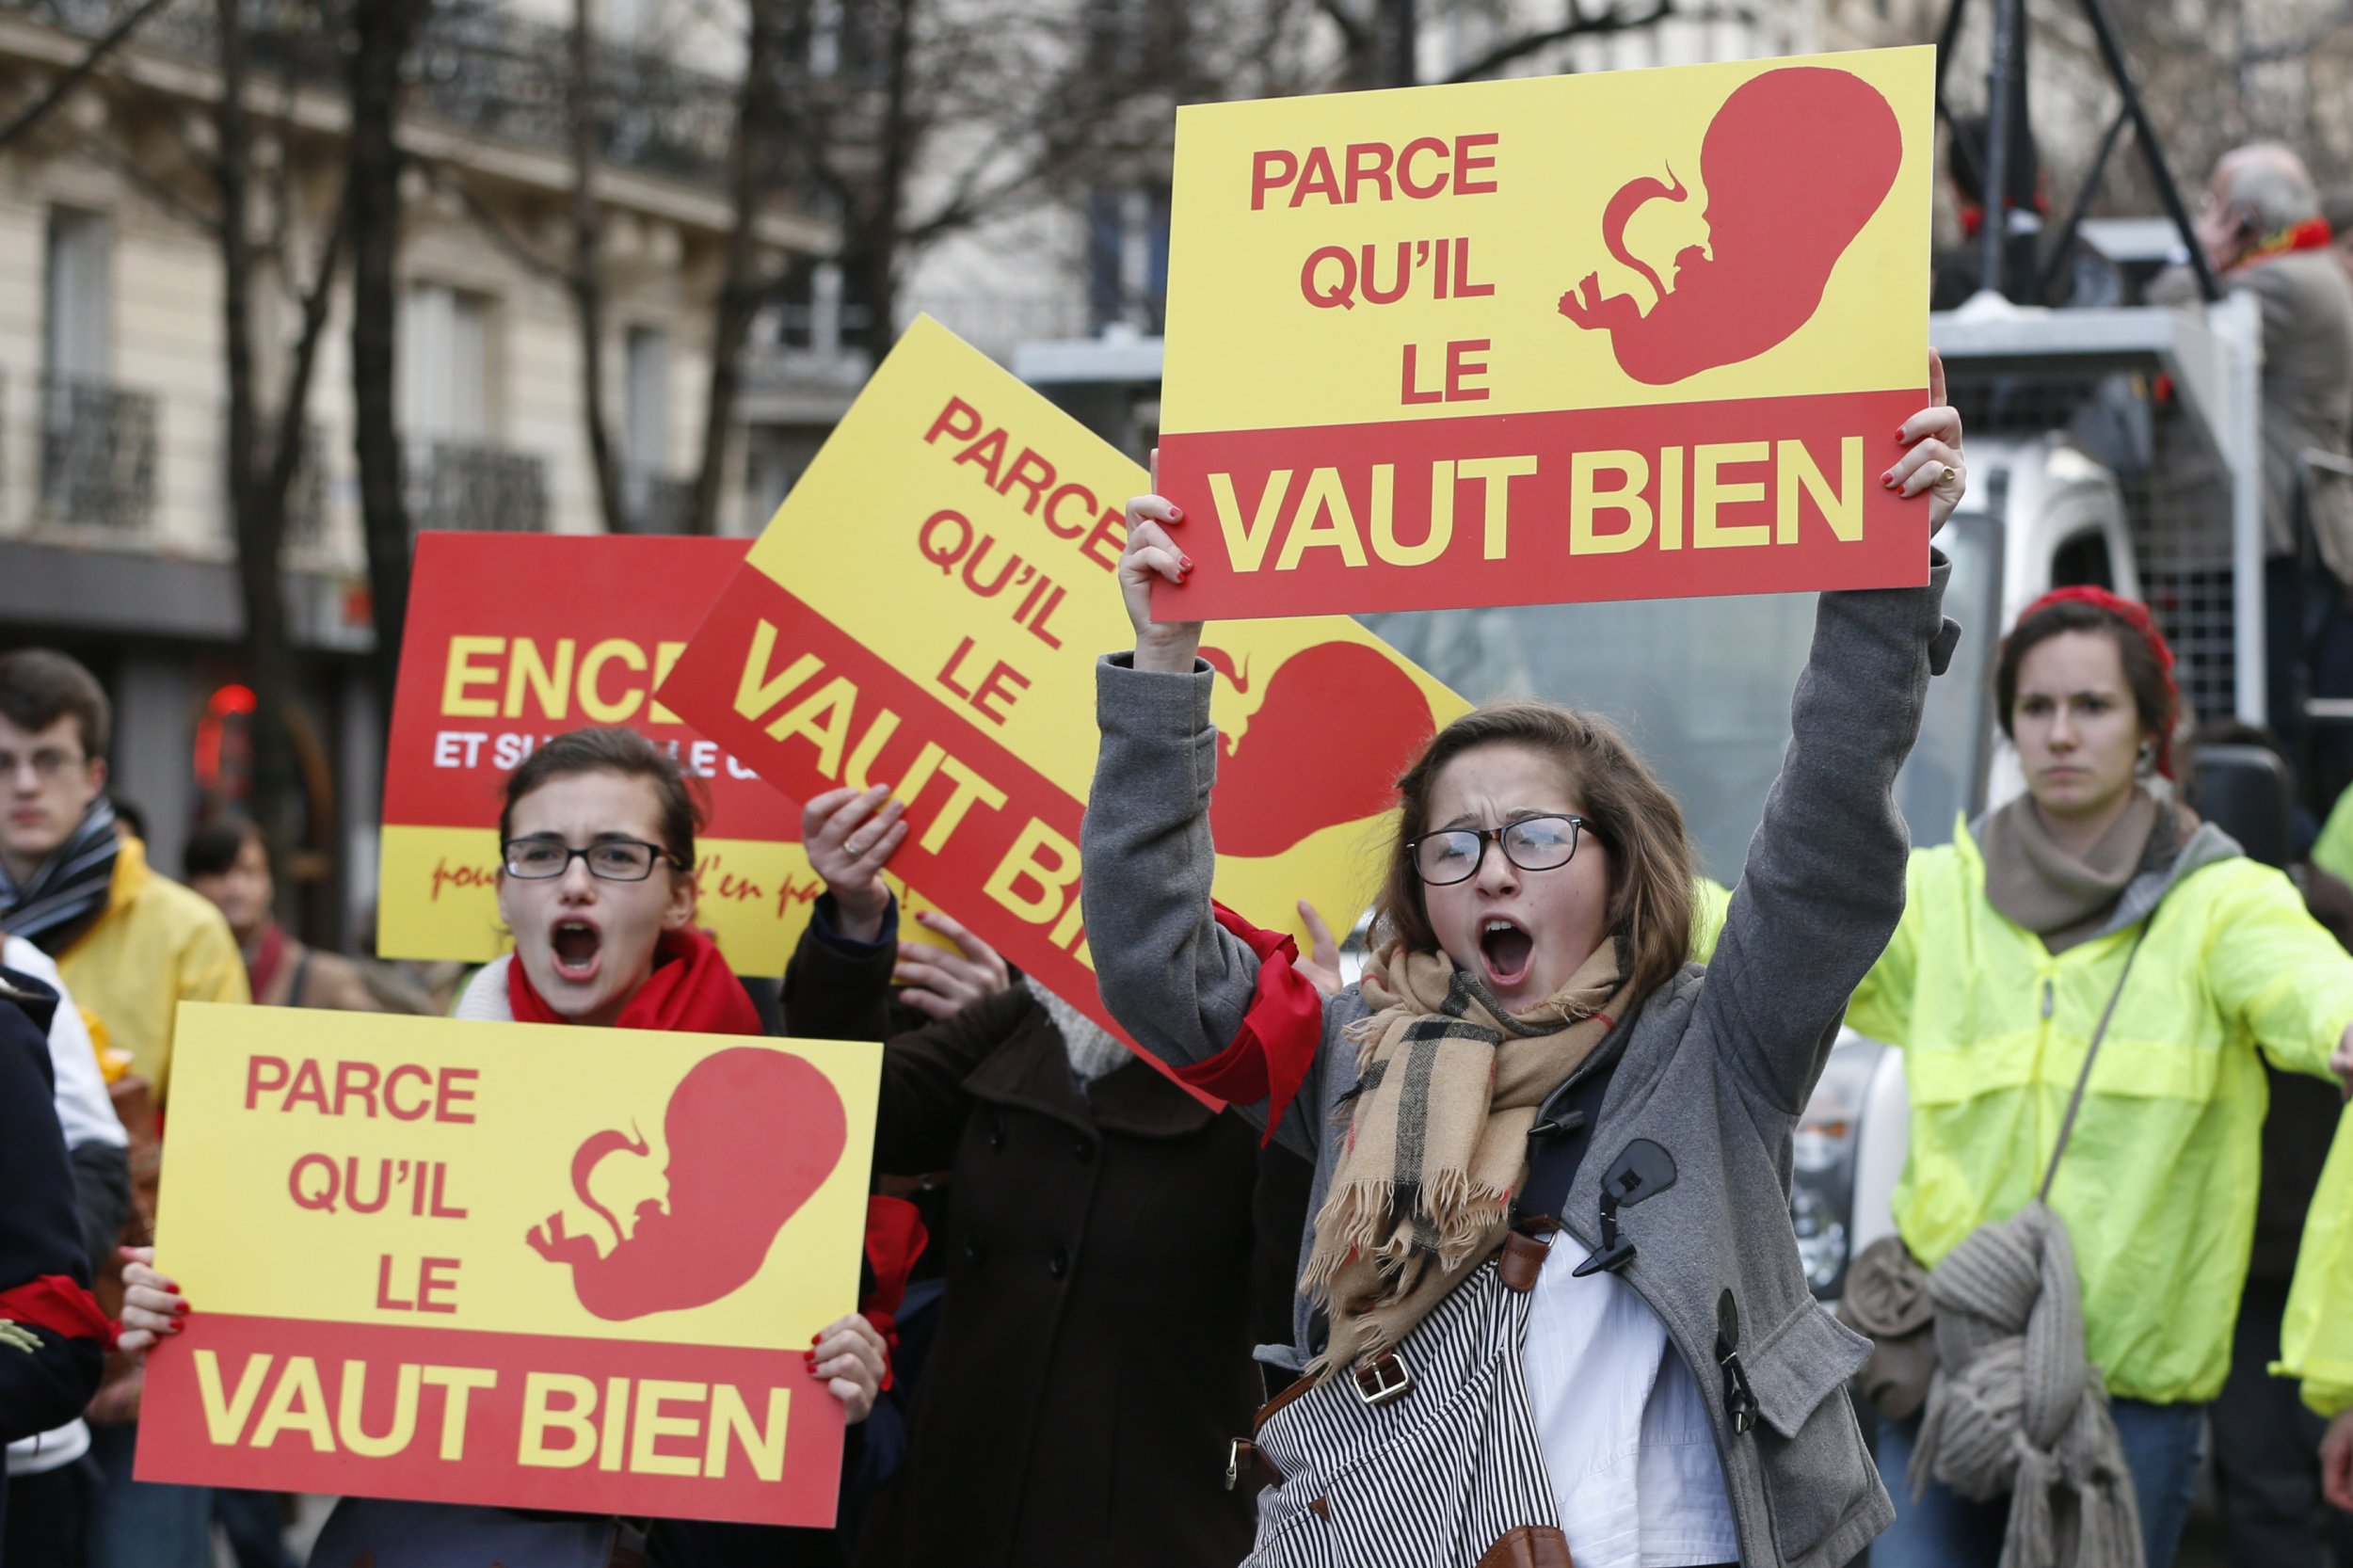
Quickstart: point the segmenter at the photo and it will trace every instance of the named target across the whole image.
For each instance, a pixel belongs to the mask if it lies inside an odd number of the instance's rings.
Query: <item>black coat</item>
[[[1234,1117],[1216,1116],[1142,1061],[1127,1064],[1081,1090],[1047,1010],[1019,984],[945,1021],[888,1038],[876,1147],[877,1170],[896,1174],[952,1170],[945,1226],[931,1240],[948,1281],[945,1312],[913,1398],[912,1448],[899,1478],[872,1503],[859,1559],[871,1568],[958,1565],[1227,1568],[1248,1552],[1256,1513],[1248,1493],[1224,1489],[1227,1441],[1244,1432],[1263,1391],[1251,1357],[1255,1199],[1261,1173],[1257,1135]],[[823,922],[804,937],[785,984],[788,1031],[806,1036],[875,1038],[887,1025],[891,941],[857,953],[825,937]],[[1301,1217],[1295,1207],[1271,1220],[1277,1255],[1295,1251]]]
[[[64,1275],[87,1289],[92,1278],[77,1216],[72,1170],[56,1111],[46,1025],[56,997],[36,979],[0,970],[0,1291],[49,1275]],[[97,1390],[102,1356],[96,1340],[68,1339],[46,1328],[21,1330],[38,1340],[37,1349],[0,1339],[0,1443],[59,1427],[80,1415]]]

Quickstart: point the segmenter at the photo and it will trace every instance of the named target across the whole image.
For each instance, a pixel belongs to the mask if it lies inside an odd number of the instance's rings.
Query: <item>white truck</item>
[[[2185,696],[2195,713],[2264,720],[2259,429],[2260,323],[2250,300],[2231,298],[2201,310],[2024,308],[1986,295],[1930,320],[1956,396],[1997,412],[1992,427],[1968,432],[1969,495],[1938,541],[1954,562],[1945,609],[1965,630],[1950,669],[1932,688],[1921,735],[1897,788],[1915,845],[1948,842],[1955,825],[2016,794],[2023,780],[1994,722],[1991,674],[1999,635],[2025,606],[2052,586],[2090,583],[2155,603],[2183,660]],[[1683,804],[1704,871],[1722,882],[1736,878],[1788,738],[1788,698],[1811,637],[1811,596],[1786,595],[1368,615],[1366,624],[1472,700],[1528,694],[1605,712],[1623,724]],[[1799,1133],[1791,1211],[1814,1288],[1827,1300],[1840,1293],[1850,1256],[1892,1225],[1888,1200],[1904,1158],[1907,1118],[1899,1054],[1849,1032],[1828,1064]],[[1124,338],[1025,345],[1012,368],[1115,442],[1135,451],[1148,445],[1158,420],[1159,339]],[[2181,499],[2152,481],[2160,442],[2204,440],[2218,458],[2224,488],[2203,504],[2227,507],[2228,567],[2190,559]],[[2105,226],[2138,243],[2140,227],[2090,224],[2086,236],[2097,244]]]

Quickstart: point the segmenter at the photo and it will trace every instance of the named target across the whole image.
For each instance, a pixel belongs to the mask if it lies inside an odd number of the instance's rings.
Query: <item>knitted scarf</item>
[[[58,955],[105,910],[120,842],[115,832],[115,812],[104,795],[93,801],[72,836],[21,886],[0,866],[0,928],[29,940],[52,956]]]
[[[2059,843],[2031,795],[2022,795],[1989,814],[1978,826],[1977,839],[1984,864],[1988,900],[1999,913],[2025,930],[2041,936],[2055,956],[2098,934],[2124,889],[2141,868],[2166,815],[2170,796],[2142,784],[2115,824],[2086,852],[2077,856]]]
[[[1084,1087],[1136,1059],[1125,1043],[1025,973],[1020,981],[1023,986],[1047,1013],[1064,1042],[1066,1058],[1075,1080]]]
[[[1502,1242],[1508,1229],[1510,1201],[1527,1177],[1529,1135],[1543,1101],[1601,1044],[1625,1001],[1625,961],[1614,940],[1595,950],[1561,991],[1523,1015],[1509,1014],[1477,978],[1439,952],[1406,952],[1392,943],[1364,973],[1363,995],[1375,1013],[1350,1026],[1346,1036],[1358,1046],[1358,1083],[1344,1104],[1346,1133],[1301,1283],[1330,1316],[1329,1344],[1309,1370],[1319,1378],[1390,1349]]]
[[[1910,1468],[1915,1499],[1931,1477],[1974,1501],[2010,1496],[2001,1568],[2143,1568],[2143,1548],[2133,1489],[2101,1374],[2086,1356],[2077,1274],[2066,1225],[2052,1210],[2035,1202],[2005,1221],[1977,1227],[1929,1273],[1938,1363]]]

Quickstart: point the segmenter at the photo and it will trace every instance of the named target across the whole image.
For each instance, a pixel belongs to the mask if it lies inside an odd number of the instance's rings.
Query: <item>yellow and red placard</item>
[[[739,973],[779,975],[822,887],[800,846],[800,809],[763,783],[743,760],[693,730],[652,696],[692,632],[744,557],[748,541],[715,538],[425,533],[419,540],[387,761],[382,815],[378,951],[387,957],[486,961],[510,947],[496,912],[497,825],[504,776],[545,738],[585,726],[627,726],[670,749],[707,801],[709,818],[697,840],[698,916]]]
[[[910,831],[892,868],[1044,984],[1109,1026],[1093,980],[1079,901],[1080,821],[1097,753],[1095,661],[1133,644],[1115,579],[1127,498],[1147,483],[1137,465],[932,320],[920,318],[899,342],[793,489],[661,688],[662,701],[795,799],[840,786],[888,783],[907,805]],[[1342,930],[1369,900],[1381,865],[1368,832],[1393,802],[1393,781],[1425,738],[1466,705],[1351,620],[1333,617],[1211,629],[1205,655],[1223,669],[1211,708],[1225,743],[1211,808],[1219,898],[1260,925],[1299,932],[1294,901],[1305,897]]]
[[[1925,402],[1934,51],[1920,48],[1182,107],[1178,113],[1159,480],[1190,519],[1180,542],[1197,566],[1185,584],[1156,589],[1159,618],[1211,618],[1911,584],[1926,580],[1925,511],[1881,488],[1900,422]]]
[[[171,1167],[159,1215],[158,1257],[194,1306],[184,1332],[150,1354],[136,1467],[138,1479],[551,1510],[824,1526],[835,1516],[843,1410],[802,1359],[818,1330],[855,1308],[881,1055],[876,1046],[350,1015],[323,1035],[316,1013],[184,1003],[176,1030]]]

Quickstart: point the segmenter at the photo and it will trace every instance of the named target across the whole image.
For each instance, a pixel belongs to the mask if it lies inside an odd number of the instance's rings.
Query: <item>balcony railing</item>
[[[545,464],[539,457],[493,447],[439,440],[410,442],[406,454],[407,502],[416,529],[512,532],[546,532],[550,519]]]
[[[495,0],[445,0],[433,8],[410,68],[417,93],[411,113],[484,136],[557,154],[568,153],[571,90],[568,28],[515,17]],[[598,48],[596,63],[600,155],[614,166],[702,184],[721,181],[734,125],[735,82],[680,65],[661,55],[607,45]],[[245,0],[250,58],[257,72],[338,94],[347,91],[347,69],[335,30],[321,26],[317,8],[301,0]],[[170,6],[140,28],[136,43],[210,63],[218,59],[216,18],[210,5]],[[0,0],[0,13],[26,17],[86,39],[103,34],[129,8],[125,0]]]
[[[694,500],[694,483],[656,470],[632,466],[623,472],[623,501],[632,530],[639,533],[671,535],[685,533]]]
[[[43,511],[53,520],[103,527],[125,533],[142,531],[153,521],[156,488],[158,403],[156,396],[103,382],[45,375],[40,381],[40,497]]]

